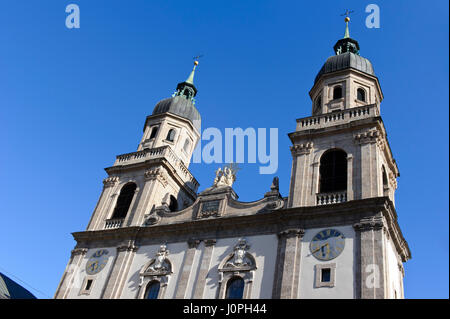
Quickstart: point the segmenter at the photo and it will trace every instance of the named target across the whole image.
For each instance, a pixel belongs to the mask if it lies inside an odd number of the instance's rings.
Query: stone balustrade
[[[141,162],[152,159],[160,158],[164,157],[180,174],[187,186],[196,192],[199,186],[198,182],[189,171],[185,165],[172,150],[169,145],[150,149],[145,149],[141,151],[119,155],[117,156],[115,161],[114,166],[132,164]]]
[[[162,146],[164,147],[160,147],[151,149],[145,149],[141,151],[126,154],[120,155],[117,156],[114,165],[121,165],[127,163],[127,164],[134,161],[139,161],[143,159],[149,159],[159,157],[163,154],[165,149],[169,147],[167,146]]]
[[[116,218],[114,219],[109,219],[105,221],[105,229],[113,229],[120,228],[122,226],[124,219],[125,218]]]
[[[325,205],[338,203],[342,203],[347,201],[347,192],[345,191],[340,191],[342,192],[322,193],[316,194],[317,204],[318,205]]]
[[[338,124],[370,117],[378,116],[379,114],[378,108],[376,104],[370,104],[372,105],[367,105],[348,109],[341,111],[323,114],[315,116],[303,118],[297,120],[297,131],[300,131],[314,129],[336,125]]]

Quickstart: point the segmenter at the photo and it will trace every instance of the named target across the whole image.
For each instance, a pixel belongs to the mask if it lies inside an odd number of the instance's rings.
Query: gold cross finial
[[[354,12],[353,10],[349,11],[347,8],[344,14],[341,14],[341,16],[345,16],[345,22],[349,22],[350,20],[349,15]]]
[[[198,63],[198,59],[202,57],[204,55],[200,55],[193,57],[194,61],[194,65],[197,66],[199,62]]]

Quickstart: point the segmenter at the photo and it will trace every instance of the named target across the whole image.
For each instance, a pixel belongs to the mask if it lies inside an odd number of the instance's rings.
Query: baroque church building
[[[213,186],[198,193],[199,183],[189,171],[189,165],[194,148],[201,137],[200,126],[201,116],[194,103],[197,90],[194,84],[194,74],[197,63],[186,81],[179,83],[173,96],[159,102],[146,120],[137,151],[117,156],[113,165],[105,169],[108,175],[98,202],[85,231],[72,233],[76,242],[54,298],[161,299],[244,298],[404,298],[404,264],[412,255],[400,229],[395,208],[395,193],[399,171],[391,151],[380,112],[383,93],[370,61],[359,55],[359,42],[349,37],[347,16],[345,36],[334,45],[335,55],[328,58],[318,73],[310,91],[312,116],[297,119],[295,131],[290,133],[292,160],[290,187],[287,198],[280,195],[277,177],[262,198],[253,202],[241,202],[232,187],[235,177],[235,168],[231,165],[217,171]]]

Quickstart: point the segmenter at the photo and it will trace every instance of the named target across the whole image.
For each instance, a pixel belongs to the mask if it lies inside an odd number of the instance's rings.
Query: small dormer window
[[[167,135],[166,140],[172,142],[173,142],[175,137],[175,129],[170,129]]]
[[[333,93],[333,99],[338,99],[342,98],[342,87],[340,86],[336,86],[335,88],[334,86]]]
[[[357,90],[357,100],[365,102],[366,100],[366,94],[364,90],[365,89],[359,88]]]

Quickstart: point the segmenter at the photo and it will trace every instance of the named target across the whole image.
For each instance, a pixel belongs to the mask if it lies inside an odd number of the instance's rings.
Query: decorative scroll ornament
[[[224,260],[219,268],[219,271],[224,272],[231,271],[235,272],[236,271],[248,271],[256,269],[256,265],[254,257],[247,251],[250,247],[245,239],[241,239],[238,243],[234,248],[234,252],[232,254],[228,255],[226,259]]]
[[[397,189],[397,181],[395,175],[391,172],[389,172],[389,180],[391,184],[394,189]]]
[[[292,156],[306,155],[311,153],[311,152],[313,148],[313,142],[307,142],[305,143],[292,145],[290,149],[291,149]]]
[[[152,169],[145,171],[145,179],[148,180],[158,180],[164,187],[167,186],[168,183],[166,175],[164,170],[158,168],[156,169]]]
[[[369,144],[376,143],[380,144],[384,137],[380,131],[376,129],[371,129],[356,134],[354,135],[354,139],[356,143],[361,145],[365,144]]]
[[[156,212],[157,211],[153,211],[153,212],[145,217],[144,226],[149,226],[157,224],[160,222],[161,218]]]
[[[111,176],[109,177],[104,179],[103,182],[103,183],[105,187],[109,187],[113,186],[119,181],[119,177],[115,176]]]
[[[224,167],[223,169],[219,167],[216,171],[216,176],[213,183],[213,187],[218,187],[227,186],[232,187],[232,185],[236,179],[236,174],[239,169],[239,168],[236,164],[230,163],[229,165]]]
[[[375,219],[364,219],[360,221],[360,222],[353,225],[353,228],[358,231],[362,231],[381,230],[385,226],[383,220],[381,219],[377,219],[373,218]]]

